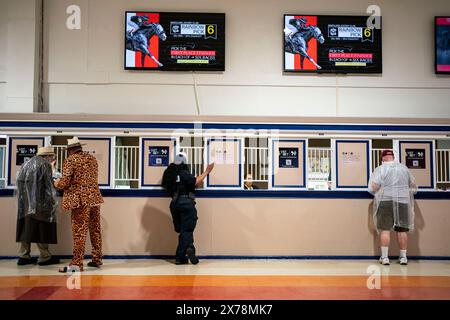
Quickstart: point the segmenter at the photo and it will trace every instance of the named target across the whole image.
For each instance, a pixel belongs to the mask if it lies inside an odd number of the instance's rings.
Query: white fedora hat
[[[81,144],[81,143],[78,138],[79,137],[73,137],[72,139],[68,139],[67,142],[67,149],[74,147],[86,145],[87,144]]]
[[[37,155],[40,156],[52,155],[55,156],[54,150],[52,146],[50,145],[45,147],[40,147],[38,150]]]

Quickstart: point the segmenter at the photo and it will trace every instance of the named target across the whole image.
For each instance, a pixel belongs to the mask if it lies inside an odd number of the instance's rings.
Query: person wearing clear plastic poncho
[[[18,173],[16,181],[17,217],[16,242],[20,242],[19,257],[17,264],[22,265],[34,264],[45,265],[58,264],[59,260],[51,255],[49,248],[49,244],[57,244],[56,213],[58,205],[57,201],[56,192],[53,186],[53,179],[57,177],[57,172],[53,173],[55,155],[51,146],[39,148],[36,156],[24,163]],[[31,243],[36,243],[40,253],[39,259],[31,257]]]
[[[376,168],[372,174],[369,181],[369,192],[374,195],[374,208],[373,212],[374,222],[380,237],[381,254],[380,263],[384,265],[389,265],[388,251],[390,242],[390,232],[394,230],[397,234],[397,238],[400,250],[399,261],[401,265],[407,265],[407,242],[408,238],[407,233],[413,231],[414,227],[414,200],[413,196],[417,191],[417,189],[414,178],[406,166],[398,162],[394,161],[394,155],[391,149],[382,151],[382,165]]]

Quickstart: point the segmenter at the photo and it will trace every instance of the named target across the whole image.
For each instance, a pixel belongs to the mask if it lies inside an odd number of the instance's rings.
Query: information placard
[[[21,167],[26,161],[34,156],[37,152],[39,148],[44,146],[45,138],[43,137],[9,137],[9,146],[8,185],[12,186],[15,185],[16,180],[16,176]]]
[[[38,146],[39,145],[35,144],[33,145],[17,145],[16,148],[16,166],[20,166],[37,154]]]
[[[169,164],[169,147],[165,146],[149,146],[149,166],[152,166],[156,167],[161,166],[167,167]]]
[[[299,149],[297,148],[281,148],[280,146],[279,151],[279,167],[282,168],[298,168],[298,161]]]
[[[433,141],[412,141],[404,140],[399,142],[399,151],[400,157],[399,161],[408,167],[415,179],[417,187],[424,189],[430,189],[434,188],[434,174],[433,145]]]
[[[163,174],[165,170],[170,163],[173,162],[175,151],[175,140],[170,138],[142,138],[141,143],[141,158],[142,164],[141,187],[151,187],[160,188]]]
[[[425,149],[405,149],[406,156],[405,163],[406,161],[406,166],[411,169],[426,169],[425,154]]]

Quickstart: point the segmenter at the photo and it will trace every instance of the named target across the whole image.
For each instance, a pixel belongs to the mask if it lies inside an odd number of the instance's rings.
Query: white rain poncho
[[[375,226],[378,232],[385,230],[406,231],[412,231],[414,228],[414,200],[413,196],[417,191],[414,178],[406,166],[398,162],[393,161],[385,162],[374,170],[369,181],[369,192],[374,195],[373,210],[373,215]]]
[[[16,185],[16,193],[18,209],[18,218],[19,220],[29,216],[38,221],[51,223],[56,222],[56,213],[58,205],[56,191],[53,186],[52,177],[52,168],[49,162],[40,156],[36,156],[24,163],[17,176]]]

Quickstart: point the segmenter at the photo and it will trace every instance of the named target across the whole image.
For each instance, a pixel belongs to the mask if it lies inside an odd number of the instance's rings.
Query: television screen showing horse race
[[[289,72],[343,73],[382,73],[381,17],[379,17],[379,26],[368,26],[368,16],[333,16],[323,15],[319,16],[303,15],[284,15],[284,71]]]
[[[438,74],[450,74],[450,17],[435,17],[435,43],[436,57],[435,72]]]
[[[193,71],[198,70],[225,71],[225,13],[182,13],[160,12],[133,12],[127,11],[125,27],[125,69],[176,71],[181,70]]]

